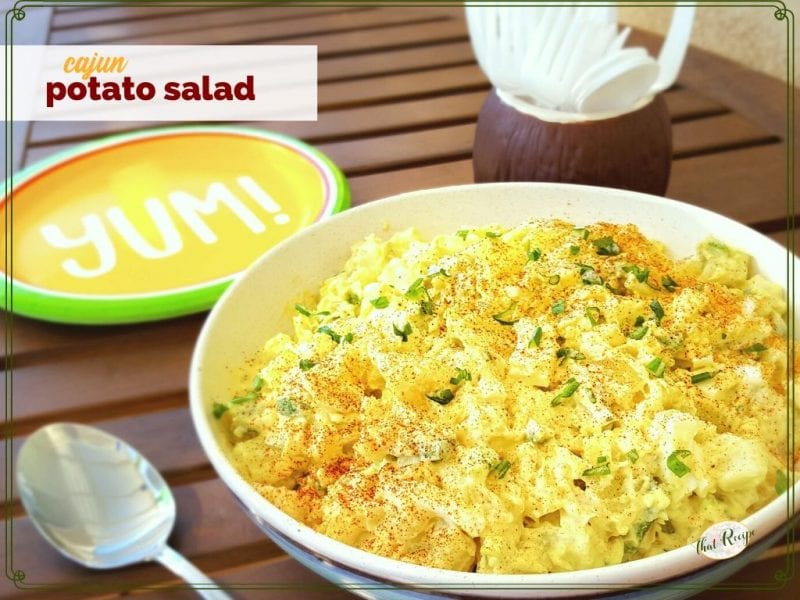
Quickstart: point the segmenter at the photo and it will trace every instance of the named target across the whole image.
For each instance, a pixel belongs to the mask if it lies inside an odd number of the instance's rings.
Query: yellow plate
[[[298,140],[271,132],[235,127],[190,127],[153,130],[118,136],[76,148],[27,169],[6,182],[12,191],[0,207],[5,225],[4,306],[17,314],[53,321],[90,324],[125,323],[172,317],[208,309],[237,274],[272,246],[301,229],[349,206],[349,190],[343,174],[325,155]]]

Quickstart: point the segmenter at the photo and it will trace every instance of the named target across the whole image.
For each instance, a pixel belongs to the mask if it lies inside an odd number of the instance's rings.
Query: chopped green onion
[[[729,255],[730,252],[730,248],[724,244],[716,240],[708,240],[708,246],[722,251]]]
[[[396,335],[402,338],[402,342],[408,342],[408,337],[412,332],[412,328],[410,324],[406,322],[402,329],[398,328],[397,326],[393,324],[393,330]]]
[[[503,325],[512,325],[518,321],[519,321],[520,317],[516,317],[517,302],[512,302],[509,307],[499,313],[492,315],[493,319],[499,323]]]
[[[607,463],[603,463],[587,469],[582,472],[582,476],[597,476],[610,475],[610,465]]]
[[[639,457],[639,456],[638,452],[634,449],[633,449],[626,453],[626,456],[631,463],[634,464],[638,461]]]
[[[434,393],[435,394],[426,395],[427,398],[441,405],[445,405],[451,402],[454,398],[454,394],[452,390],[446,388]]]
[[[339,344],[341,341],[341,335],[337,334],[333,329],[326,325],[327,326],[322,326],[317,329],[317,332],[327,335],[336,343]]]
[[[597,254],[605,256],[614,256],[619,254],[621,250],[614,240],[609,236],[604,237],[593,240],[592,243],[597,249]]]
[[[661,277],[661,283],[664,288],[670,292],[674,292],[678,285],[669,275],[666,275]]]
[[[444,268],[440,268],[439,270],[432,273],[429,273],[428,277],[433,278],[439,276],[445,277],[449,278],[451,276],[449,274]]]
[[[509,470],[511,466],[510,462],[506,460],[502,460],[490,468],[490,472],[495,472],[498,479],[503,479]]]
[[[351,331],[344,336],[344,341],[347,343],[352,343],[354,339],[354,335]]]
[[[581,276],[581,280],[583,284],[590,285],[603,285],[603,280],[591,265],[579,264],[578,266],[580,267],[579,272]]]
[[[309,317],[314,316],[320,316],[331,315],[330,311],[323,311],[313,312],[311,311],[301,304],[295,304],[295,310],[302,315]]]
[[[295,310],[302,315],[309,317],[313,315],[310,311],[302,305],[300,304],[295,304]]]
[[[424,278],[417,278],[411,285],[405,293],[406,296],[412,299],[417,299],[421,296],[424,289]]]
[[[617,288],[613,286],[608,282],[605,283],[605,288],[612,292],[613,294],[622,296],[626,295],[625,289],[624,287],[620,288]]]
[[[499,238],[502,234],[503,233],[498,233],[490,231],[489,231],[485,233],[485,236],[488,238]]]
[[[527,252],[529,262],[530,261],[537,261],[541,258],[542,254],[542,252],[539,248],[535,248]]]
[[[668,456],[667,461],[667,466],[676,476],[681,477],[685,476],[686,474],[690,472],[690,468],[680,460],[691,454],[690,450],[681,449],[675,451]]]
[[[433,303],[427,288],[424,284],[424,278],[419,278],[414,281],[405,294],[407,298],[416,299],[420,299],[420,309],[423,314],[429,315],[433,314],[434,310]]]
[[[743,350],[745,352],[759,353],[763,352],[767,350],[767,347],[760,343],[756,343],[748,347]]]
[[[569,250],[571,255],[577,255],[580,251],[580,247],[578,246],[573,245],[572,247],[571,245]]]
[[[457,230],[456,235],[459,237],[463,240],[466,240],[467,235],[471,232],[467,229]]]
[[[653,281],[649,279],[645,282],[647,286],[656,291],[659,291],[661,288]]]
[[[658,378],[662,378],[664,374],[666,366],[662,359],[659,357],[657,357],[652,360],[646,365],[647,370],[654,376]]]
[[[589,232],[588,229],[584,228],[574,228],[573,231],[574,233],[578,233],[581,235],[582,239],[587,240],[589,236]]]
[[[603,464],[608,463],[608,458],[605,456],[599,456],[596,462],[599,465]]]
[[[776,482],[774,488],[777,495],[783,494],[788,488],[788,482],[786,473],[780,470],[776,470]]]
[[[634,327],[636,327],[641,326],[644,322],[644,317],[640,315],[640,316],[637,317],[634,322]]]
[[[645,268],[641,268],[636,265],[631,265],[622,267],[623,271],[627,273],[632,273],[637,281],[641,283],[647,281],[649,274],[649,269]]]
[[[629,337],[636,340],[641,340],[645,336],[649,329],[647,326],[639,326],[630,333]]]
[[[259,373],[254,377],[251,388],[255,392],[260,391],[263,386],[265,382],[263,378]]]
[[[247,394],[243,396],[236,396],[231,400],[231,404],[237,405],[252,401],[257,398],[257,393],[252,391]]]
[[[228,406],[220,403],[214,402],[212,408],[212,415],[217,419],[221,418],[224,413],[228,411]]]
[[[426,298],[420,301],[420,310],[422,314],[429,315],[434,315],[434,305],[426,288],[425,292]]]
[[[580,382],[576,381],[574,378],[570,378],[560,392],[551,401],[551,406],[557,406],[561,404],[561,400],[567,398],[571,397],[578,388],[580,386]]]
[[[693,374],[691,377],[691,384],[697,384],[703,382],[712,378],[716,374],[709,372],[700,372],[702,373]]]
[[[562,298],[552,305],[551,310],[552,314],[557,315],[563,313],[565,309],[565,304]]]
[[[654,521],[646,521],[635,525],[635,531],[637,539],[641,542]]]
[[[630,542],[625,541],[623,547],[623,560],[627,562],[627,561],[631,560],[636,557],[639,553],[638,546]]]
[[[296,403],[291,399],[286,397],[282,397],[277,399],[276,404],[276,409],[280,415],[288,417],[293,416],[299,413],[299,409]]]
[[[299,368],[303,371],[307,371],[311,369],[316,363],[313,361],[309,359],[301,359],[298,364]]]
[[[592,326],[597,325],[600,319],[600,309],[595,306],[591,306],[586,308],[585,315],[589,320]]]
[[[585,359],[585,355],[579,352],[567,347],[563,347],[558,350],[556,354],[557,358],[560,358],[559,365],[564,363],[564,361],[570,358],[574,360],[581,360]]]
[[[361,302],[361,298],[356,294],[352,292],[348,292],[346,299],[347,302],[352,305],[359,305]]]
[[[450,379],[450,383],[457,386],[464,381],[471,381],[472,379],[471,373],[467,369],[456,368],[457,373],[458,374]]]
[[[661,321],[665,314],[663,308],[658,300],[653,300],[650,304],[650,308],[651,308],[655,316],[657,324],[660,325]]]
[[[389,299],[384,296],[380,296],[369,301],[374,307],[378,309],[383,309],[389,306]]]
[[[528,343],[528,347],[530,348],[534,346],[538,347],[540,344],[542,336],[542,328],[538,325]]]
[[[556,274],[549,277],[548,282],[549,284],[554,285],[558,284],[560,280],[560,275]]]

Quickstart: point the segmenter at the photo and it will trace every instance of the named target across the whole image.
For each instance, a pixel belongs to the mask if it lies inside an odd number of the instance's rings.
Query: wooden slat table
[[[114,6],[55,9],[50,20],[49,43],[310,43],[319,45],[319,121],[312,123],[253,123],[249,125],[299,136],[327,152],[348,174],[355,206],[400,191],[471,182],[471,149],[475,118],[490,85],[474,62],[460,7],[294,6],[229,8],[154,8]],[[197,442],[188,414],[186,384],[190,354],[205,314],[156,323],[109,328],[54,325],[17,317],[13,319],[13,369],[13,450],[36,428],[48,422],[70,420],[98,425],[144,450],[173,487],[179,514],[171,544],[222,584],[276,585],[272,591],[233,590],[237,598],[347,597],[287,557],[252,524],[213,472]],[[693,48],[688,54],[679,83],[665,94],[674,125],[674,164],[668,195],[715,210],[752,226],[786,243],[786,85]],[[171,574],[157,565],[142,565],[114,572],[90,572],[63,559],[39,537],[16,499],[10,504],[14,569],[26,572],[25,586],[53,583],[65,584],[58,597],[115,597],[138,586],[180,584]],[[29,164],[78,143],[108,134],[140,129],[149,123],[34,123],[22,143],[21,164]],[[787,560],[787,549],[781,543],[726,583],[731,586],[767,585]],[[0,598],[52,596],[48,588],[20,590],[6,580],[0,587]],[[775,596],[794,598],[800,589],[796,578]],[[639,33],[635,42],[656,48],[656,39]],[[169,598],[194,598],[192,591],[177,591]],[[725,591],[730,598],[745,597],[746,591]],[[165,593],[139,590],[139,594],[152,598]],[[70,585],[93,586],[91,595]],[[317,586],[299,591],[293,584]]]

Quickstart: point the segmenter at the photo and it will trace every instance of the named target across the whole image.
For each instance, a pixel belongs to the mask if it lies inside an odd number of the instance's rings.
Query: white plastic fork
[[[616,34],[616,9],[612,7],[517,7],[469,4],[466,8],[467,23],[473,47],[481,68],[495,87],[512,94],[530,97],[539,105],[555,109],[568,101],[574,79],[594,61],[604,53]]]
[[[521,78],[528,95],[536,99],[538,105],[548,108],[572,109],[572,93],[574,84],[584,71],[605,54],[615,38],[617,26],[613,23],[605,23],[587,18],[587,12],[572,11],[568,13],[561,13],[556,22],[552,24],[542,52],[535,46],[530,47],[522,69]]]
[[[563,6],[516,7],[473,3],[466,5],[466,16],[472,44],[480,66],[495,87],[513,95],[528,98],[540,107],[570,112],[595,113],[622,110],[635,105],[640,99],[667,89],[674,83],[686,52],[695,12],[695,5],[681,5],[675,9],[668,34],[656,62],[643,48],[624,48],[630,28],[617,32],[615,7]]]

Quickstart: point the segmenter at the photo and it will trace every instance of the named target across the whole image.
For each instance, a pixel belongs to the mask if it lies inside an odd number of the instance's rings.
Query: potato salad
[[[742,519],[785,491],[796,461],[787,438],[787,411],[799,411],[787,403],[786,297],[783,289],[751,271],[749,255],[711,238],[702,243],[692,258],[675,261],[664,246],[643,236],[635,226],[598,223],[580,227],[558,220],[534,220],[510,229],[497,226],[464,229],[425,241],[412,229],[382,239],[372,235],[355,246],[342,271],[292,307],[294,331],[274,336],[248,366],[240,389],[214,405],[214,415],[228,436],[233,465],[265,498],[292,517],[326,535],[369,552],[430,567],[490,573],[548,573],[598,567],[649,556],[693,542],[714,522]]]

